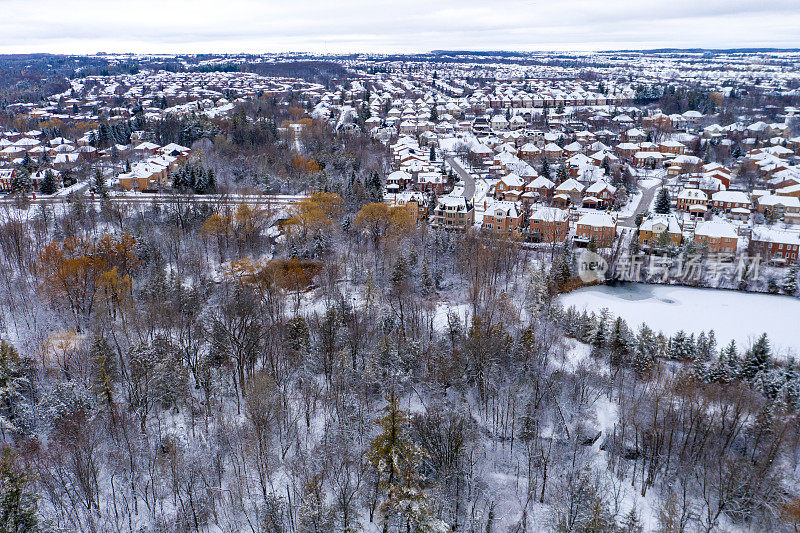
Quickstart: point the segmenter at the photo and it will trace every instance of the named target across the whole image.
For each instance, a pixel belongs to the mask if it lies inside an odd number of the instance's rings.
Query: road
[[[620,218],[619,225],[630,228],[636,228],[635,220],[638,215],[644,213],[649,209],[656,191],[660,188],[661,184],[658,183],[647,189],[642,189],[642,197],[640,200],[638,205],[631,216],[624,218]]]
[[[458,160],[451,156],[445,158],[447,163],[451,166],[465,184],[464,191],[464,197],[470,200],[473,198],[475,191],[475,177],[467,171],[463,167]]]

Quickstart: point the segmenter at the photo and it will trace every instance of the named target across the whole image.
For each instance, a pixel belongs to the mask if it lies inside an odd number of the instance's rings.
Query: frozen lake
[[[646,323],[653,329],[670,335],[682,329],[688,333],[697,333],[714,329],[720,347],[733,339],[741,350],[746,347],[761,333],[767,333],[775,350],[784,354],[800,354],[800,337],[797,332],[800,325],[800,299],[793,297],[687,287],[639,284],[632,283],[616,286],[595,286],[579,289],[558,298],[563,306],[598,311],[606,307],[612,315],[622,317],[634,331],[642,322]]]

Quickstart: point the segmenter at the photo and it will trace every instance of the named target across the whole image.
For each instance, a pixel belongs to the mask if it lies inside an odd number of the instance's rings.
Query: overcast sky
[[[627,48],[688,47],[724,48],[737,47],[800,47],[800,0],[419,0],[364,1],[360,0],[129,0],[0,0],[0,53],[50,52],[55,53],[134,52],[140,53],[309,51],[338,53],[355,51],[412,52],[440,49],[513,50],[594,50]]]

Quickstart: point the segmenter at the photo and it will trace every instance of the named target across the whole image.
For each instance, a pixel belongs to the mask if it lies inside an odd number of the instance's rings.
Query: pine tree
[[[23,195],[29,193],[32,189],[32,185],[29,171],[23,167],[14,173],[12,180],[11,187],[12,192]]]
[[[654,212],[661,214],[666,214],[670,213],[670,197],[668,192],[666,188],[659,189],[659,191],[654,208]]]
[[[430,271],[430,267],[427,258],[423,260],[421,276],[421,291],[423,295],[428,296],[432,294],[435,290],[435,286],[433,278]]]
[[[720,353],[719,359],[720,371],[720,380],[724,383],[729,383],[737,379],[739,379],[742,371],[741,367],[741,363],[736,346],[735,341],[733,339]]]
[[[641,533],[645,530],[641,523],[635,506],[626,514],[622,524],[621,533]]]
[[[435,147],[432,145],[431,144],[429,156],[429,160],[432,162],[436,160],[436,156]]]
[[[408,436],[409,422],[406,413],[399,408],[399,401],[393,387],[386,397],[388,403],[384,410],[385,416],[376,422],[381,431],[373,440],[367,454],[368,459],[378,475],[378,484],[384,495],[380,508],[384,531],[388,529],[389,524],[395,516],[402,526],[413,531],[431,531],[438,521],[432,518],[427,497],[422,486],[422,478],[418,472],[426,455]]]
[[[102,198],[108,198],[108,191],[106,186],[105,179],[102,174],[101,170],[98,167],[95,171],[92,188],[93,192],[98,196]]]
[[[18,404],[24,401],[24,391],[29,385],[29,381],[25,374],[24,363],[14,346],[5,341],[0,341],[0,435],[5,435],[6,431],[16,432],[20,430],[16,420],[16,415],[19,410]]]
[[[614,321],[610,334],[609,346],[611,353],[611,364],[624,364],[628,359],[630,351],[630,333],[627,325],[621,317],[617,317]]]
[[[20,165],[20,168],[30,173],[34,170],[34,166],[31,157],[27,151],[24,156]]]
[[[10,448],[5,447],[0,458],[0,531],[11,533],[24,533],[38,531],[39,520],[37,514],[37,497],[35,493],[28,490],[28,486],[31,481],[29,474],[14,464],[15,457]]]
[[[767,370],[771,356],[771,350],[766,333],[763,333],[748,351],[745,356],[742,366],[742,376],[750,382],[760,372],[764,372]]]
[[[637,335],[635,352],[633,362],[633,367],[636,372],[643,375],[649,372],[655,364],[655,360],[657,356],[657,350],[656,338],[652,330],[646,325],[642,323]]]
[[[792,265],[788,271],[783,281],[782,290],[785,294],[789,295],[793,295],[797,290],[797,265]]]
[[[114,406],[114,383],[118,376],[116,361],[112,350],[108,342],[104,337],[98,335],[93,338],[89,353],[93,366],[92,370],[94,375],[94,390],[100,402],[110,409]]]
[[[49,169],[45,171],[44,178],[40,186],[40,192],[43,194],[51,195],[55,193],[58,189],[55,177],[52,171]]]
[[[547,158],[543,158],[542,161],[541,173],[543,177],[550,179],[551,175],[550,167],[549,162]]]
[[[609,338],[608,326],[609,314],[608,309],[605,308],[601,310],[600,315],[596,317],[593,325],[588,334],[589,342],[596,348],[604,348]]]
[[[568,172],[565,164],[563,162],[559,167],[557,171],[557,180],[559,184],[562,183],[567,180],[568,176]]]
[[[42,154],[37,165],[39,170],[48,168],[50,163],[50,158],[49,154],[45,151],[46,152],[42,152]]]
[[[771,294],[779,294],[781,288],[777,281],[775,277],[770,276],[767,281],[767,291]]]
[[[689,349],[689,343],[693,343],[693,339],[690,339],[682,329],[669,339],[668,356],[670,359],[681,360],[688,359],[692,350]]]

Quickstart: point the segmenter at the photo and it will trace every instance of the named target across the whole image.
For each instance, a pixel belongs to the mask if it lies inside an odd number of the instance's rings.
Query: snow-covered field
[[[742,348],[747,347],[760,333],[767,333],[776,351],[786,355],[800,353],[800,340],[796,329],[800,315],[800,299],[791,297],[711,289],[639,284],[627,284],[620,286],[596,286],[580,289],[559,297],[563,306],[598,311],[606,307],[612,315],[622,317],[635,330],[643,321],[656,331],[673,334],[681,329],[691,334],[713,329],[721,345],[733,339]]]

